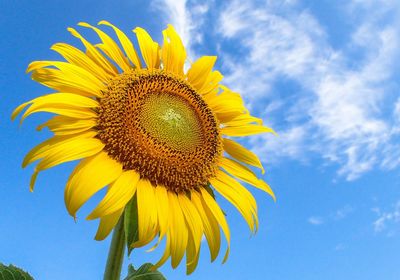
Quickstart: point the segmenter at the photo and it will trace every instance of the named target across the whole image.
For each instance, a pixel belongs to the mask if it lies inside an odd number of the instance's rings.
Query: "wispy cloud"
[[[354,208],[352,206],[348,205],[345,206],[339,209],[335,212],[333,217],[334,217],[335,220],[341,220],[345,218],[354,211]]]
[[[396,224],[400,224],[400,201],[399,201],[388,211],[383,211],[379,208],[374,208],[371,210],[377,214],[377,218],[376,219],[373,223],[373,228],[376,233],[378,233],[386,231],[389,236],[390,236],[394,235],[395,231],[392,227]]]
[[[174,26],[176,30],[181,37],[183,43],[186,47],[188,52],[189,58],[193,58],[195,56],[193,48],[193,45],[202,41],[203,33],[199,30],[204,20],[203,15],[209,10],[209,4],[205,1],[198,3],[190,3],[186,0],[156,0],[152,2],[152,7],[163,13],[166,18],[166,21]]]
[[[346,205],[342,207],[341,207],[332,213],[330,214],[314,216],[310,216],[307,220],[310,224],[314,225],[318,225],[325,224],[332,222],[337,222],[344,219],[354,212],[354,208],[350,205]]]
[[[376,166],[385,167],[395,167],[399,161],[394,163],[388,150],[394,150],[391,131],[393,119],[383,117],[383,101],[392,94],[388,85],[393,86],[394,59],[399,55],[399,36],[395,27],[389,23],[382,23],[383,17],[392,11],[380,8],[381,13],[376,12],[375,5],[366,6],[362,3],[353,2],[349,6],[348,11],[361,4],[367,14],[357,22],[351,36],[351,41],[340,50],[331,46],[328,39],[329,35],[309,10],[303,10],[293,3],[276,6],[274,3],[261,7],[250,1],[243,2],[234,1],[221,14],[219,32],[229,41],[239,40],[248,53],[245,58],[232,55],[225,62],[228,68],[233,70],[226,79],[229,85],[247,94],[246,98],[250,106],[258,107],[267,122],[277,129],[280,137],[261,136],[253,140],[254,148],[265,155],[265,161],[271,158],[286,157],[301,159],[310,152],[316,152],[328,161],[339,164],[338,174],[352,180]],[[284,80],[296,84],[291,92],[284,92],[285,96],[277,95],[272,85],[280,80]],[[281,105],[275,112],[267,114],[259,104],[260,97],[265,97],[266,103],[279,101]],[[355,66],[350,64],[355,62],[351,56],[356,50],[364,54]],[[386,1],[386,5],[395,5],[394,2]]]
[[[324,223],[324,221],[321,217],[315,216],[311,216],[313,217],[309,217],[307,221],[312,225],[320,225]]]

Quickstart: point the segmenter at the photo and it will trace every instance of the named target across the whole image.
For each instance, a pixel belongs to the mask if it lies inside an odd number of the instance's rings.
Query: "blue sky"
[[[161,31],[171,22],[182,36],[192,61],[202,55],[218,55],[217,68],[225,75],[224,82],[233,89],[242,93],[249,109],[277,131],[280,136],[262,135],[243,142],[260,155],[267,169],[264,179],[270,183],[277,196],[276,204],[262,192],[253,191],[259,205],[260,230],[251,238],[244,222],[234,208],[220,198],[232,230],[231,256],[226,264],[220,265],[221,258],[210,265],[207,247],[203,247],[198,270],[186,278],[183,265],[173,271],[168,264],[160,269],[170,279],[399,279],[400,225],[400,99],[399,94],[400,22],[400,8],[397,0],[305,1],[214,1],[156,0],[146,1],[79,1],[0,1],[0,32],[1,36],[0,77],[3,100],[0,104],[0,171],[0,262],[16,264],[26,269],[37,279],[101,279],[110,240],[99,242],[93,240],[97,224],[83,220],[103,194],[96,195],[81,211],[76,224],[68,214],[63,203],[63,191],[66,180],[75,163],[66,164],[40,174],[34,194],[29,192],[28,186],[32,168],[20,169],[21,161],[28,150],[51,135],[47,132],[36,132],[34,127],[49,116],[43,114],[27,119],[21,128],[10,120],[11,110],[21,103],[50,91],[32,81],[25,73],[26,66],[33,60],[60,59],[49,47],[55,42],[79,43],[65,30],[82,20],[94,24],[103,19],[112,22],[134,38],[130,30],[137,26],[145,27],[157,41],[161,42]],[[128,261],[137,265],[160,258],[161,250],[151,253],[136,249]],[[97,40],[87,31],[88,39]]]

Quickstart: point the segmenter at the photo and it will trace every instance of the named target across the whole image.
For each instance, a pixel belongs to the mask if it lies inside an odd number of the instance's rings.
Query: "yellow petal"
[[[216,174],[216,179],[224,182],[224,183],[227,188],[225,189],[234,189],[235,192],[241,197],[247,199],[247,200],[253,209],[251,210],[254,211],[253,215],[257,213],[257,206],[255,198],[253,196],[248,189],[241,185],[241,183],[239,182],[234,178],[230,176],[225,172],[221,170],[218,170]],[[251,174],[252,172],[248,167],[247,169]]]
[[[209,75],[216,61],[217,57],[215,56],[203,56],[193,63],[190,69],[188,70],[187,75],[188,80],[193,87],[198,90],[199,90],[203,87],[206,82]]]
[[[104,144],[100,140],[93,138],[77,138],[77,139],[66,141],[53,145],[47,149],[40,155],[36,155],[37,159],[39,156],[43,158],[34,169],[34,173],[31,178],[30,185],[30,190],[33,191],[34,186],[37,176],[39,172],[63,163],[79,159],[88,157],[98,153],[104,148]]]
[[[192,237],[192,241],[194,242],[194,246],[195,254],[198,254],[200,247],[201,240],[203,233],[203,226],[201,218],[197,210],[194,206],[193,204],[186,195],[187,194],[178,194],[178,200],[185,218],[190,234]]]
[[[226,126],[222,128],[221,128],[220,132],[224,135],[236,137],[252,135],[263,133],[271,133],[276,134],[273,129],[265,126],[256,125],[250,124],[246,124],[248,125],[234,126]]]
[[[254,232],[257,230],[258,219],[257,214],[257,208],[255,200],[253,196],[238,182],[234,179],[223,172],[219,170],[216,175],[216,177],[209,180],[213,187],[223,196],[231,203],[237,208],[246,221],[251,231]]]
[[[223,75],[218,71],[212,71],[208,76],[202,87],[197,92],[203,95],[207,94],[217,89],[219,85],[223,78]]]
[[[15,108],[13,112],[12,111],[11,119],[14,120],[15,120],[15,119],[26,107],[27,106],[31,104],[31,102],[26,102],[22,104]]]
[[[112,27],[116,34],[124,50],[128,57],[135,67],[140,68],[142,67],[141,64],[140,60],[134,47],[130,39],[119,29],[110,23],[104,20],[99,22],[99,25],[106,25]]]
[[[159,51],[159,47],[157,43],[153,41],[149,34],[143,29],[139,27],[138,27],[134,29],[134,31],[137,37],[142,56],[146,64],[148,69],[159,68],[160,62]]]
[[[105,239],[109,234],[115,226],[120,218],[122,213],[123,213],[124,208],[119,209],[119,210],[101,218],[99,226],[96,234],[95,239],[99,241]]]
[[[199,258],[200,252],[196,246],[195,236],[194,238],[192,234],[189,230],[189,235],[188,244],[186,250],[186,274],[189,275],[194,271],[197,266]]]
[[[35,61],[30,63],[27,69],[27,72],[32,72],[33,70],[32,78],[35,79],[35,73],[39,70],[55,70],[51,68],[44,68],[49,66],[53,66],[59,69],[63,75],[65,80],[69,80],[76,83],[80,83],[80,86],[97,97],[102,97],[101,91],[105,88],[105,84],[84,68],[65,62],[53,61]]]
[[[89,108],[94,108],[99,106],[99,104],[96,100],[75,94],[71,93],[55,93],[36,98],[28,102],[24,103],[25,106],[31,104],[30,106],[22,116],[21,119],[21,124],[25,118],[34,113],[41,112],[49,112],[71,117],[87,119],[88,118],[93,118],[97,117],[97,113]],[[12,116],[13,118],[24,108],[18,107],[14,112]]]
[[[33,113],[44,112],[57,114],[63,116],[80,119],[92,119],[97,117],[97,112],[96,114],[93,110],[68,106],[62,105],[57,105],[49,104],[51,105],[46,105],[42,106],[39,108],[35,108],[34,110],[30,110],[22,116],[20,123],[21,125],[24,120],[28,116]]]
[[[131,68],[127,59],[122,52],[114,40],[105,33],[99,29],[85,22],[79,22],[78,25],[90,28],[95,31],[103,43],[102,48],[101,48],[107,56],[111,58],[123,71],[129,71]]]
[[[232,140],[225,138],[223,138],[223,145],[225,152],[226,152],[231,156],[236,159],[244,163],[257,167],[261,169],[263,174],[264,174],[264,169],[259,159],[256,154],[248,150],[244,147],[238,143]]]
[[[100,25],[105,25],[109,26],[113,29],[119,40],[126,54],[131,62],[138,68],[142,68],[142,66],[138,55],[130,39],[125,35],[126,34],[112,24],[105,20],[103,20],[98,23]]]
[[[75,217],[77,211],[88,199],[98,191],[107,185],[115,181],[119,177],[122,172],[122,165],[109,157],[107,153],[101,151],[99,154],[83,160],[79,163],[71,175],[66,186],[64,199],[68,211],[70,215]]]
[[[226,88],[227,87],[219,86],[224,90],[219,93],[214,93],[208,94],[204,96],[206,102],[217,114],[222,113],[230,113],[234,112],[242,114],[248,112],[244,105],[244,103],[240,94],[232,91]]]
[[[205,236],[208,243],[211,257],[211,261],[214,261],[218,255],[220,249],[220,245],[221,241],[220,238],[220,231],[218,223],[213,215],[207,207],[203,207],[202,203],[199,197],[195,191],[191,193],[191,200],[196,208],[201,218],[204,229]]]
[[[72,106],[88,108],[94,108],[99,106],[99,102],[91,98],[85,97],[72,93],[52,93],[54,94],[50,94],[38,97],[28,102],[29,103],[38,105],[47,104],[58,104],[63,105],[61,104]]]
[[[166,188],[162,186],[158,185],[155,189],[155,195],[157,202],[156,204],[157,208],[157,213],[159,229],[159,237],[157,243],[150,249],[147,251],[151,251],[155,249],[160,243],[163,237],[167,234],[169,226],[169,200]]]
[[[88,130],[92,128],[97,125],[97,120],[93,118],[91,119],[80,119],[62,116],[54,116],[53,118],[42,124],[37,127],[38,132],[39,131],[46,127],[51,131],[57,136],[75,134],[83,132]]]
[[[195,192],[192,192],[192,195],[197,195],[201,201],[204,208],[204,209],[208,209],[214,216],[222,230],[224,234],[227,241],[227,249],[223,260],[223,264],[226,261],[229,255],[230,247],[230,231],[224,214],[215,200],[208,192],[205,188],[201,188],[201,196]]]
[[[85,96],[91,97],[96,96],[100,96],[102,90],[83,79],[78,75],[67,75],[61,71],[57,69],[43,68],[33,70],[31,78],[41,84],[60,92],[66,92],[79,94]]]
[[[104,144],[98,139],[94,138],[85,138],[81,139],[76,139],[76,141],[70,141],[62,145],[53,146],[50,153],[39,162],[36,168],[39,171],[41,171],[66,162],[88,157],[98,153],[104,148]]]
[[[67,30],[75,37],[81,40],[83,44],[86,48],[86,52],[89,57],[97,64],[102,68],[108,73],[113,76],[118,75],[118,71],[115,66],[104,57],[99,51],[73,28],[68,28]]]
[[[51,49],[57,52],[61,55],[70,63],[80,67],[88,71],[96,77],[103,82],[107,82],[112,76],[96,63],[88,56],[83,52],[75,47],[64,43],[57,43],[52,46]]]
[[[167,71],[172,72],[178,75],[183,76],[183,69],[186,58],[186,52],[181,40],[179,36],[176,32],[172,25],[168,25],[167,29],[163,30],[164,43],[162,49],[162,58],[164,69]]]
[[[138,220],[138,226],[139,240],[133,244],[133,247],[140,247],[145,245],[151,241],[155,237],[158,228],[157,223],[157,215],[156,200],[155,195],[154,188],[150,182],[146,179],[140,179],[137,185],[137,198]]]
[[[229,126],[239,126],[248,124],[253,123],[255,123],[259,125],[262,125],[263,123],[262,119],[252,116],[249,114],[242,114],[226,122],[224,122],[224,125]]]
[[[81,139],[92,138],[98,133],[94,131],[89,131],[75,135],[69,136],[56,136],[45,141],[38,145],[28,152],[23,161],[22,166],[24,168],[29,164],[37,160],[45,157],[52,153],[53,149],[57,148],[60,146],[65,146],[69,144],[67,143],[79,141]]]
[[[136,186],[141,176],[136,172],[132,170],[124,171],[114,183],[112,183],[108,189],[106,196],[103,199],[87,218],[88,219],[95,219],[101,217],[106,216],[124,207],[130,200],[136,192]]]
[[[171,254],[171,249],[170,234],[168,233],[166,237],[166,245],[165,250],[162,256],[159,261],[155,264],[154,265],[151,269],[154,270],[158,269],[161,266],[165,263],[170,256]]]
[[[274,200],[276,200],[275,196],[270,186],[263,181],[257,178],[253,172],[244,166],[237,162],[227,158],[221,158],[220,161],[219,165],[223,168],[229,173],[235,177],[249,184],[266,192],[272,196]]]
[[[169,205],[171,217],[171,221],[169,230],[171,243],[171,264],[173,268],[177,267],[181,261],[184,255],[188,241],[188,231],[182,211],[176,194],[168,191],[169,201],[170,205]]]
[[[215,111],[217,118],[222,124],[230,121],[244,114],[246,114],[243,110],[239,110],[228,108],[228,110],[222,111]]]

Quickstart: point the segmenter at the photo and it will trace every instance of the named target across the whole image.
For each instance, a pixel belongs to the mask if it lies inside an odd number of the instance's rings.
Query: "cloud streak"
[[[320,225],[324,223],[323,219],[321,217],[313,216],[311,217],[309,217],[307,221],[312,225]]]
[[[318,225],[327,224],[333,222],[338,222],[344,219],[354,212],[354,208],[353,207],[349,205],[345,205],[334,212],[332,214],[328,215],[310,216],[307,220],[308,223],[312,225]]]
[[[193,49],[194,45],[202,41],[203,35],[200,29],[204,20],[203,15],[208,11],[209,7],[208,3],[205,0],[201,3],[195,3],[184,0],[156,0],[152,2],[152,7],[163,13],[167,18],[167,23],[172,24],[181,37],[182,41],[188,52],[189,59],[195,57],[195,53]]]
[[[373,221],[373,226],[374,232],[379,233],[387,230],[389,235],[393,235],[395,231],[387,229],[395,224],[399,224],[400,222],[400,201],[399,201],[392,207],[393,208],[389,211],[382,212],[379,208],[374,208],[373,210],[377,215],[378,216],[374,222]]]
[[[306,154],[316,153],[329,162],[339,164],[338,174],[352,180],[375,167],[392,168],[398,165],[398,160],[391,158],[389,151],[396,151],[393,131],[394,123],[393,118],[383,117],[384,111],[382,104],[394,95],[388,85],[399,87],[393,84],[394,59],[399,55],[399,37],[395,27],[390,23],[382,24],[382,18],[393,10],[382,9],[377,13],[374,5],[363,7],[367,12],[351,33],[351,40],[340,49],[332,47],[328,39],[329,35],[316,18],[307,9],[303,10],[296,5],[289,4],[277,7],[273,4],[255,8],[255,3],[236,1],[222,12],[219,33],[228,40],[239,40],[249,53],[246,58],[232,56],[226,61],[227,69],[234,69],[226,79],[229,85],[245,93],[249,106],[256,107],[262,97],[267,101],[263,104],[280,103],[274,112],[258,107],[266,121],[277,129],[280,137],[276,139],[262,135],[251,142],[258,153],[265,155],[264,160],[286,157],[303,160]],[[271,86],[282,80],[295,84],[294,88],[282,95],[275,95],[279,88]],[[356,61],[351,57],[356,51],[363,53],[363,57]],[[349,11],[365,3],[353,2],[348,8]],[[388,1],[385,5],[396,5]],[[249,80],[255,81],[249,86]],[[393,106],[388,110],[397,110]]]

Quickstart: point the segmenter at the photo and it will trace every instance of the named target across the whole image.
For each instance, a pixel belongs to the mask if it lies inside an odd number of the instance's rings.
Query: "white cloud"
[[[313,225],[320,225],[324,223],[323,219],[321,217],[313,216],[311,217],[309,217],[307,221],[309,221],[307,222]]]
[[[373,208],[372,211],[376,213],[378,217],[377,218],[373,223],[373,227],[375,232],[377,233],[385,231],[387,231],[387,232],[389,236],[393,236],[395,232],[395,230],[389,228],[391,227],[395,224],[399,224],[400,222],[400,201],[398,201],[392,208],[390,211],[384,212],[382,211],[378,208]]]
[[[308,223],[312,224],[313,225],[320,225],[326,223],[333,222],[331,221],[337,222],[345,218],[349,215],[354,211],[354,208],[350,205],[346,205],[342,207],[336,210],[336,211],[329,215],[316,216],[312,216],[307,219]]]
[[[252,137],[249,141],[255,152],[260,155],[268,155],[269,159],[273,161],[283,157],[305,161],[308,159],[306,158],[301,158],[304,153],[303,148],[305,140],[307,136],[307,130],[300,126],[288,130],[280,131],[278,137],[264,136],[264,135]],[[260,143],[264,143],[261,146]]]
[[[188,11],[186,8],[187,0],[161,0],[159,1],[154,1],[153,6],[158,8],[159,10],[164,12],[168,16],[168,20],[175,28],[180,35],[184,44],[186,45],[190,42],[191,32],[192,28],[193,30],[193,25],[192,20]]]
[[[341,220],[345,218],[354,211],[353,207],[349,205],[347,205],[337,210],[334,215],[334,219],[337,220]]]
[[[278,130],[280,137],[274,140],[269,134],[261,136],[252,141],[254,148],[261,154],[265,155],[264,161],[281,157],[289,157],[304,160],[305,153],[316,152],[329,161],[339,164],[338,174],[344,176],[349,180],[355,179],[363,173],[377,166],[385,168],[399,165],[398,159],[389,155],[399,147],[392,146],[393,138],[390,132],[394,121],[383,117],[383,103],[390,94],[388,90],[393,74],[395,59],[399,54],[399,36],[395,27],[389,24],[382,24],[381,19],[389,10],[380,8],[381,12],[377,13],[374,5],[365,7],[366,13],[353,32],[351,41],[341,49],[336,49],[329,44],[328,35],[314,16],[309,11],[293,8],[291,4],[277,9],[275,5],[257,6],[251,1],[242,2],[236,1],[226,7],[221,14],[219,33],[229,41],[239,41],[248,53],[247,57],[228,56],[225,63],[227,69],[233,69],[225,80],[229,85],[245,94],[246,100],[250,106],[259,106],[259,100],[263,97],[268,101],[280,103],[281,115],[268,114],[266,121]],[[296,83],[298,92],[290,92],[290,98],[275,95],[273,84],[283,78]],[[355,66],[351,64],[353,51],[363,53],[362,59]],[[287,112],[298,115],[289,119]],[[357,3],[351,3],[351,8],[356,7]],[[388,1],[387,5],[394,3]]]
[[[199,29],[201,26],[204,20],[202,16],[207,12],[209,8],[209,4],[205,1],[201,3],[197,4],[190,3],[186,0],[156,0],[152,2],[152,6],[163,13],[167,19],[167,22],[173,25],[176,30],[181,37],[182,41],[188,52],[189,59],[195,57],[195,54],[193,50],[193,44],[198,43],[202,41],[202,33]],[[187,6],[190,5],[190,8]]]

